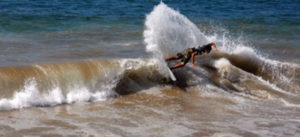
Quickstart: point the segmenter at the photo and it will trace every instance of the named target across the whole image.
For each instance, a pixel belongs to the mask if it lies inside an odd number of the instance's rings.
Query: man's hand
[[[216,52],[219,52],[218,48],[217,48],[215,43],[213,42],[210,43],[213,48],[214,48]]]
[[[193,65],[191,66],[196,67],[196,64],[194,63],[191,64]]]

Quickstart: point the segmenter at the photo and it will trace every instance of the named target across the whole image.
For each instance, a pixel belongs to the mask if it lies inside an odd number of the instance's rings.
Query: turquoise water
[[[159,1],[123,0],[109,1],[111,0],[69,1],[53,1],[31,0],[20,1],[16,0],[5,0],[0,2],[0,47],[1,65],[21,64],[29,62],[52,61],[74,58],[107,57],[133,57],[144,56],[143,39],[142,33],[144,28],[145,15],[151,11],[155,5],[159,4]],[[179,11],[193,22],[204,32],[210,34],[226,35],[235,39],[241,39],[250,46],[257,47],[269,55],[277,54],[272,58],[283,59],[288,59],[294,61],[300,59],[299,48],[300,20],[299,1],[295,0],[259,1],[246,1],[226,0],[222,1],[216,0],[199,1],[195,0],[188,1],[182,0],[174,1],[163,1],[172,8]],[[78,55],[60,56],[63,54],[71,54],[72,49]],[[94,54],[85,55],[92,50],[99,50]],[[136,47],[138,49],[128,48],[121,45],[128,45]],[[107,51],[101,51],[104,47]],[[74,43],[78,43],[77,47]]]

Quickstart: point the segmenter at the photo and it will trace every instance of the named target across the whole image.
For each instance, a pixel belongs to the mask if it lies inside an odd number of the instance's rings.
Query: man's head
[[[200,52],[201,51],[207,53],[207,54],[211,52],[212,48],[212,46],[217,53],[218,51],[218,50],[215,43],[213,42],[212,42],[208,44],[198,48]]]
[[[211,45],[208,45],[203,48],[203,49],[206,54],[210,53],[212,49]]]
[[[201,47],[200,51],[201,50],[208,54],[209,53],[211,52],[212,48],[212,46],[217,53],[218,51],[218,50],[215,43],[213,42],[210,43],[202,47]]]

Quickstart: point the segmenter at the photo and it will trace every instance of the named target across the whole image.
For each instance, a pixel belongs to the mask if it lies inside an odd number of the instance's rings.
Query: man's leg
[[[186,63],[182,62],[179,63],[170,68],[171,70],[179,68],[184,66]]]
[[[186,62],[187,64],[191,57],[190,55],[189,55],[187,56],[182,56],[182,61],[179,63],[170,68],[171,70],[179,68],[185,66]]]
[[[167,61],[176,60],[181,59],[177,56],[174,56],[170,57],[164,60]]]
[[[177,53],[177,55],[175,56],[170,57],[164,60],[167,61],[176,60],[180,59],[184,57],[181,53]]]

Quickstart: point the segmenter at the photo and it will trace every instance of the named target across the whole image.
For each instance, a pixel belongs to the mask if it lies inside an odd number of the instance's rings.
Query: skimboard
[[[172,71],[168,68],[167,68],[171,79],[173,80],[171,81],[176,81],[176,78]]]

